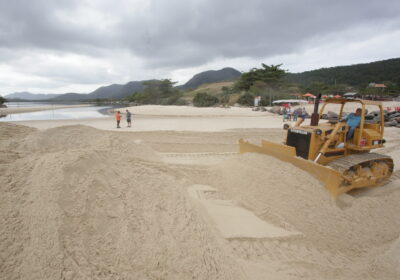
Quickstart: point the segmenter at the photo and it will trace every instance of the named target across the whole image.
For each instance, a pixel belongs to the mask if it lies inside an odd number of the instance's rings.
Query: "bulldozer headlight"
[[[315,130],[316,135],[321,135],[322,134],[322,130],[318,129]]]

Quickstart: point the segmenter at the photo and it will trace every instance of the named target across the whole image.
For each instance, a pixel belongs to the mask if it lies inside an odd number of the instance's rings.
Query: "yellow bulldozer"
[[[315,102],[314,112],[311,116],[310,125],[302,125],[305,119],[299,118],[293,127],[286,123],[284,127],[287,131],[287,136],[285,142],[281,144],[263,140],[260,147],[242,139],[239,141],[240,153],[250,152],[267,154],[294,165],[308,172],[324,183],[330,194],[334,197],[354,189],[382,185],[392,174],[394,165],[391,157],[376,153],[371,153],[371,149],[382,148],[385,142],[383,138],[384,132],[384,114],[381,102],[365,100],[338,98],[326,99],[319,113],[320,94]],[[361,109],[359,124],[354,130],[352,138],[348,138],[349,127],[344,118],[344,107],[349,104],[355,105]],[[339,113],[336,118],[321,121],[327,107],[337,107]],[[376,108],[379,113],[377,118],[373,120],[366,120],[367,106]]]

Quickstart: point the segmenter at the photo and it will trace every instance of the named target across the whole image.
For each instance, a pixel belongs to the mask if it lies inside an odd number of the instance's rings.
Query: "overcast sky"
[[[233,67],[241,71],[247,71],[262,64],[283,64],[283,68],[293,72],[297,72],[325,67],[362,63],[391,58],[400,57],[400,0],[394,0],[334,0],[145,0],[0,0],[0,95],[20,91],[39,93],[90,92],[103,85],[155,78],[170,78],[182,84],[198,72]]]

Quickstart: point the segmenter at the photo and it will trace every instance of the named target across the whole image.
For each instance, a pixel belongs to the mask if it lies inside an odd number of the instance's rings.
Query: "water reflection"
[[[111,107],[81,107],[79,108],[74,108],[58,109],[42,111],[25,113],[12,114],[4,115],[0,116],[0,121],[18,121],[41,120],[73,120],[93,118],[98,118],[107,117],[107,115],[103,113],[106,109]]]

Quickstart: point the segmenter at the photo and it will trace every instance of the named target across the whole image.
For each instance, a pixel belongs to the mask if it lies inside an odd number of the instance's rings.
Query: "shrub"
[[[185,100],[181,98],[179,98],[174,104],[174,105],[183,106],[188,104],[189,103]]]
[[[206,93],[197,93],[194,98],[193,101],[193,105],[197,107],[209,107],[214,105],[218,103],[218,101],[219,101],[217,97],[210,95]]]
[[[249,106],[253,106],[254,104],[254,97],[256,97],[252,94],[247,92],[240,96],[237,102],[241,105]]]

